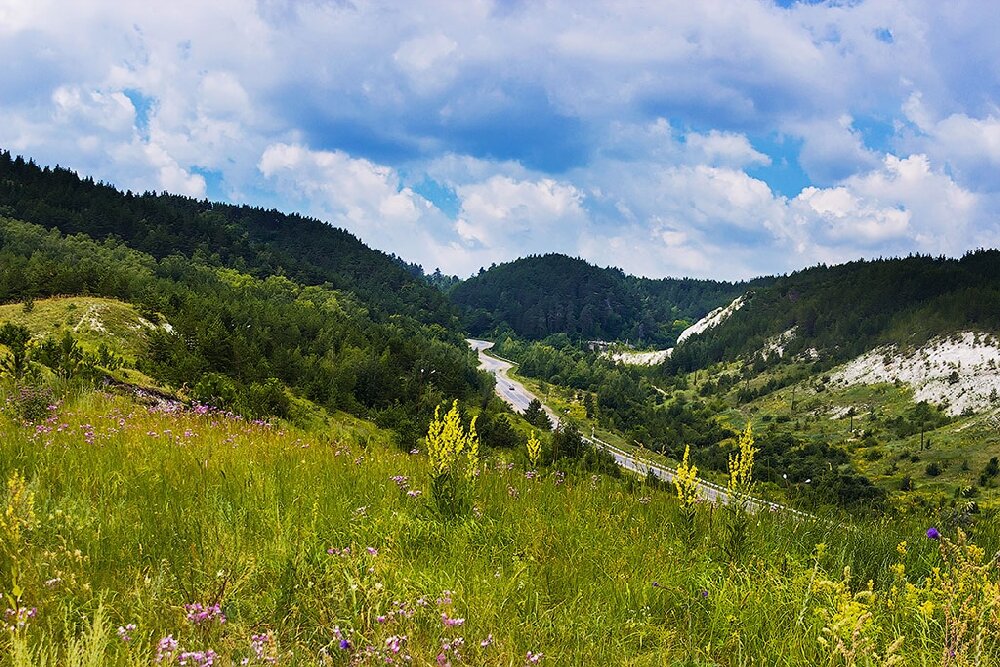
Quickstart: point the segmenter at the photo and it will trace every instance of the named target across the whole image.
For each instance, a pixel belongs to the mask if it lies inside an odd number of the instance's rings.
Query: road
[[[509,377],[508,373],[514,364],[485,352],[493,346],[493,342],[475,339],[466,339],[471,347],[477,351],[481,368],[491,372],[497,377],[496,394],[519,412],[523,412],[531,401],[537,397],[529,391],[519,382]],[[645,476],[651,471],[658,478],[671,483],[676,475],[676,470],[667,466],[639,459],[634,454],[623,450],[594,436],[584,436],[584,440],[609,453],[619,466]],[[698,493],[703,500],[718,504],[728,504],[736,500],[744,503],[752,512],[762,509],[789,512],[806,518],[806,514],[773,502],[751,497],[743,497],[735,498],[725,487],[703,480],[698,480]],[[556,426],[560,423],[555,413],[543,404],[543,407]]]
[[[516,412],[522,413],[526,410],[530,402],[537,398],[519,382],[509,377],[508,372],[514,365],[513,363],[484,353],[495,344],[489,341],[473,339],[466,340],[478,354],[481,368],[493,373],[496,377],[496,392],[498,396],[512,406]],[[555,427],[561,422],[558,417],[553,411],[543,404],[543,408]]]

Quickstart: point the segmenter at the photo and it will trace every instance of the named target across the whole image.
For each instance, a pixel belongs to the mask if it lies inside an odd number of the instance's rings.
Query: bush
[[[926,466],[925,471],[926,474],[931,477],[935,477],[941,474],[941,469],[940,465],[936,462],[931,462]]]
[[[55,398],[51,389],[45,386],[21,385],[12,396],[7,398],[7,404],[17,418],[28,423],[37,423],[48,417],[54,409],[55,403]]]

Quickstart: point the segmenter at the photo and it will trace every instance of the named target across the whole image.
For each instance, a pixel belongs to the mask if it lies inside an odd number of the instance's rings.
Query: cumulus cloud
[[[376,0],[356,3],[274,0],[177,1],[154,9],[142,1],[0,2],[0,56],[11,66],[0,70],[0,144],[48,163],[61,163],[134,190],[155,189],[298,209],[347,228],[373,246],[458,274],[531,252],[563,251],[649,275],[681,274],[733,278],[793,269],[812,262],[911,252],[950,253],[1000,241],[1000,108],[994,92],[981,84],[1000,77],[997,19],[981,3],[883,0],[848,3],[795,3],[786,8],[765,0],[671,0],[649,6],[570,2],[498,3],[486,0],[415,7]]]

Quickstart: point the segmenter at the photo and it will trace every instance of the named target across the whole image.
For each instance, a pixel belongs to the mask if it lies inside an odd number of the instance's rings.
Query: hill
[[[957,259],[924,256],[856,262],[835,266],[818,266],[775,279],[772,284],[756,286],[746,303],[718,326],[711,327],[678,345],[666,366],[669,371],[688,371],[740,357],[768,359],[774,364],[806,353],[827,368],[848,360],[881,345],[897,345],[907,348],[920,346],[933,338],[971,330],[987,333],[1000,333],[1000,250],[981,250]]]
[[[579,259],[557,254],[527,257],[495,266],[456,285],[450,292],[451,299],[462,308],[464,325],[471,334],[481,336],[510,332],[527,339],[541,339],[553,334],[564,333],[575,339],[612,341],[625,340],[643,346],[670,346],[681,331],[713,309],[729,302],[755,285],[768,283],[766,278],[750,284],[688,279],[648,279],[631,276],[616,268],[600,268]]]
[[[412,445],[420,435],[420,426],[442,399],[474,395],[486,385],[475,369],[474,357],[459,333],[422,323],[405,315],[377,319],[356,295],[322,286],[305,286],[280,275],[261,279],[205,260],[174,255],[159,260],[111,238],[98,242],[83,234],[68,236],[27,223],[0,218],[0,303],[32,295],[40,298],[5,305],[0,324],[26,328],[36,345],[24,348],[15,330],[6,343],[22,345],[15,379],[53,372],[64,377],[109,365],[84,355],[86,346],[102,344],[122,359],[107,363],[137,371],[192,398],[253,417],[290,416],[295,398],[306,399],[321,409],[345,411],[372,418],[397,431],[403,445]],[[90,295],[51,299],[41,297],[69,294]],[[13,347],[0,360],[12,359]]]
[[[334,289],[353,292],[378,318],[403,313],[424,322],[456,327],[455,312],[443,294],[413,273],[418,269],[395,257],[370,249],[349,233],[312,218],[246,206],[235,206],[167,194],[122,192],[63,168],[42,167],[0,150],[0,215],[58,230],[64,234],[84,233],[97,240],[114,238],[157,259],[179,254],[189,258],[198,257],[261,278],[280,274],[304,285],[327,284]]]

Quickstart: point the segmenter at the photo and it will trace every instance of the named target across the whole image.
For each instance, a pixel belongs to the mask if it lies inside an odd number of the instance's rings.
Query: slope
[[[509,331],[527,339],[540,339],[559,332],[584,340],[627,340],[642,345],[669,346],[686,327],[714,308],[724,305],[749,289],[751,285],[689,279],[648,279],[631,276],[616,268],[599,268],[580,259],[558,254],[531,256],[495,266],[457,285],[450,293],[451,299],[463,309],[463,320],[469,332],[480,336]],[[753,284],[765,284],[769,280],[763,279]]]
[[[780,363],[804,354],[826,369],[882,345],[893,344],[908,348],[919,346],[934,337],[967,331],[1000,332],[1000,250],[981,250],[956,259],[923,256],[855,262],[831,267],[818,266],[778,278],[771,285],[755,286],[745,305],[720,325],[693,336],[677,346],[666,366],[668,372],[695,370],[716,362],[756,358],[758,363]]]
[[[235,206],[167,194],[122,192],[62,168],[49,169],[0,150],[0,215],[37,224],[69,234],[84,233],[95,239],[120,238],[131,247],[159,259],[175,254],[203,257],[261,278],[281,274],[305,285],[329,283],[334,289],[354,291],[378,317],[402,313],[425,321],[452,327],[457,322],[452,307],[440,291],[426,284],[402,260],[371,249],[349,233],[312,218],[246,206]]]

